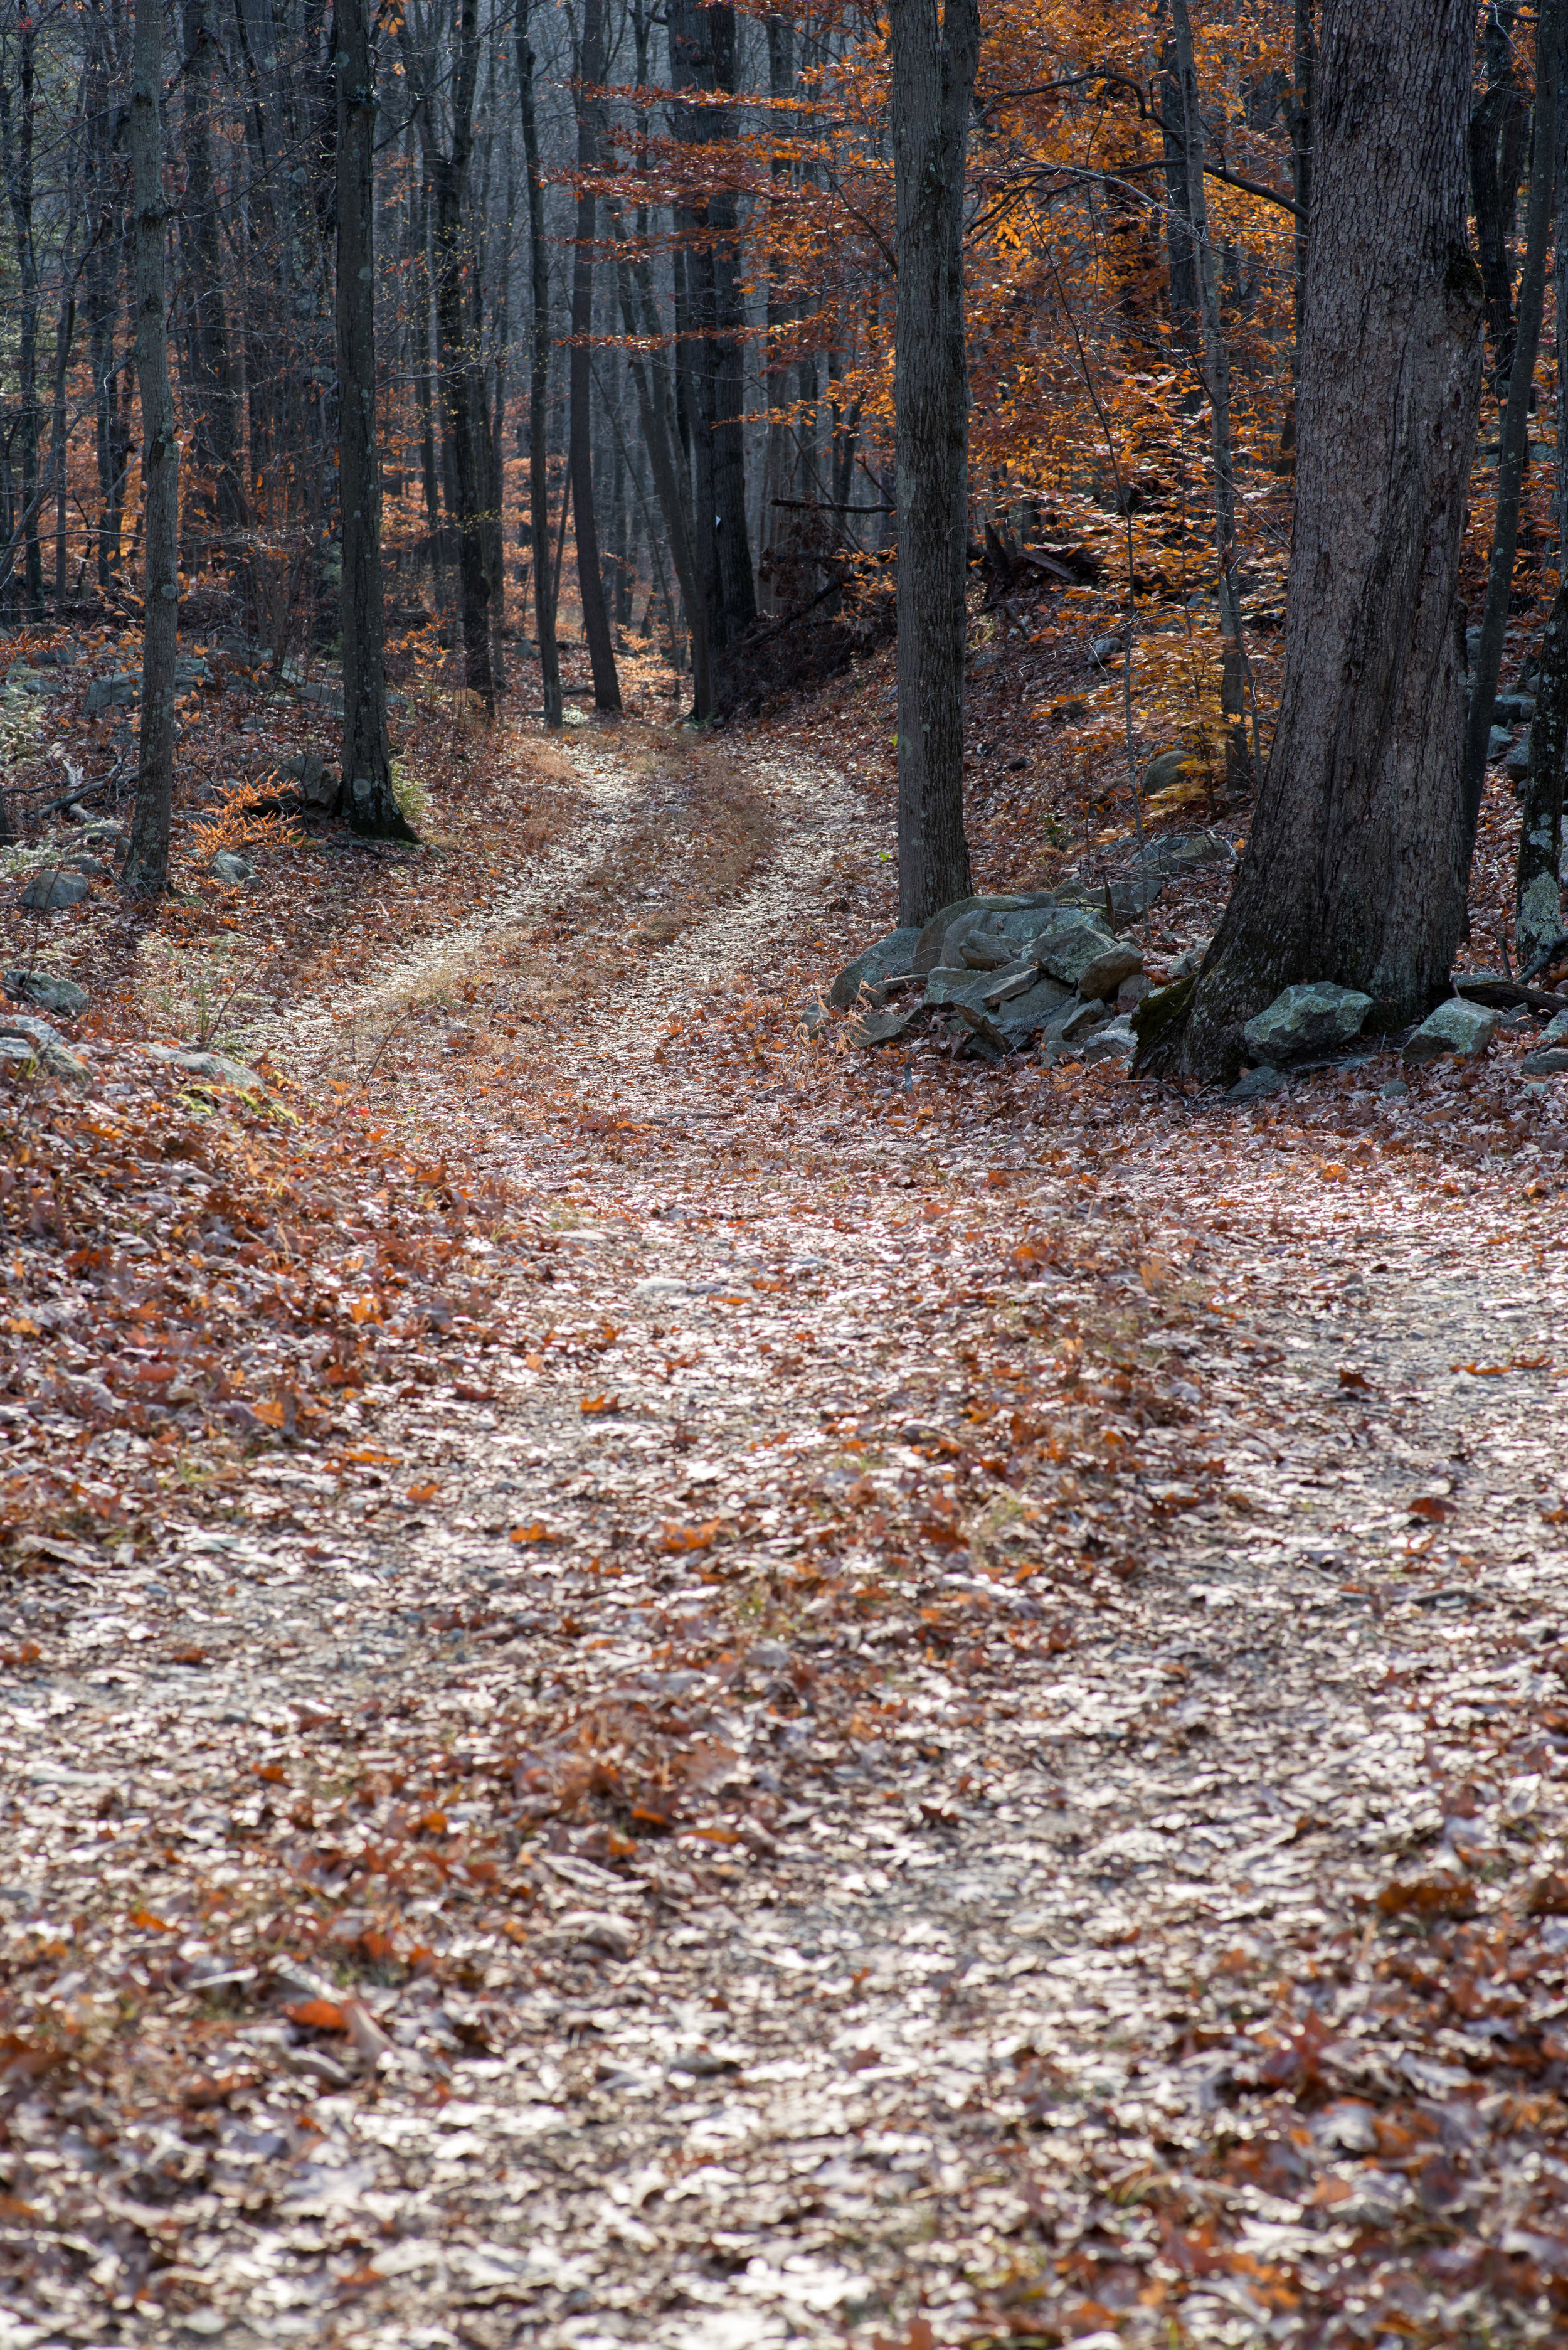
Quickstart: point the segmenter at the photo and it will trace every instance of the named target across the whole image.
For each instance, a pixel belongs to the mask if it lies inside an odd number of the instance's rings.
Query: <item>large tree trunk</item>
[[[591,431],[593,250],[596,224],[596,199],[585,178],[579,184],[572,281],[572,344],[569,364],[569,451],[578,579],[597,708],[618,712],[621,703],[598,551]],[[603,101],[598,93],[604,76],[603,0],[584,0],[576,93],[579,174],[587,175],[600,169]]]
[[[1557,158],[1557,115],[1563,26],[1568,11],[1563,0],[1542,0],[1537,19],[1535,130],[1528,208],[1525,258],[1520,284],[1507,400],[1500,432],[1497,510],[1487,589],[1477,654],[1472,671],[1464,758],[1465,871],[1469,873],[1483,789],[1492,712],[1505,641],[1512,587],[1524,471],[1528,454],[1529,413],[1542,313]]]
[[[377,109],[364,0],[336,0],[337,155],[337,345],[342,549],[343,806],[349,826],[360,835],[409,840],[415,837],[397,806],[392,789],[386,702],[379,452],[377,443],[374,246],[374,138]]]
[[[898,553],[898,706],[899,922],[919,922],[971,889],[962,791],[968,397],[962,296],[961,218],[968,120],[979,51],[979,0],[946,0],[940,24],[929,0],[891,0],[892,96],[898,259],[896,364]]]
[[[1474,0],[1329,0],[1324,13],[1296,494],[1280,716],[1239,882],[1199,977],[1184,1036],[1170,1024],[1145,1064],[1171,1059],[1203,1079],[1232,1073],[1241,1055],[1241,1026],[1289,983],[1325,978],[1372,995],[1372,1031],[1418,1016],[1444,989],[1464,913],[1460,776],[1464,685],[1454,598],[1480,399],[1481,286],[1465,243],[1464,135]]]
[[[130,131],[136,260],[137,356],[143,442],[144,577],[143,646],[139,771],[133,823],[122,882],[129,893],[150,896],[167,889],[171,813],[175,660],[178,627],[178,446],[168,360],[165,286],[166,208],[160,102],[161,96],[161,0],[135,0]]]
[[[548,514],[548,458],[549,294],[543,190],[535,95],[535,57],[528,39],[529,0],[518,0],[515,38],[528,203],[531,301],[529,446],[530,523],[535,613],[546,726],[556,730],[563,724],[563,700],[556,629],[556,606]]]

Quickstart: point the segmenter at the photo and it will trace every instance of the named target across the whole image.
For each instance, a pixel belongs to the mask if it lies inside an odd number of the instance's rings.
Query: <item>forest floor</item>
[[[906,2350],[1033,2345],[1553,2343],[1568,2326],[1568,1490],[1567,1080],[1529,1086],[1505,1038],[1481,1071],[1427,1070],[1386,1100],[1390,1058],[1246,1108],[1095,1070],[855,1055],[800,1035],[798,1008],[890,920],[886,762],[846,688],[795,723],[695,742],[645,721],[486,745],[448,849],[261,855],[261,888],[192,905],[155,1001],[146,941],[110,907],[79,928],[79,967],[123,981],[113,1009],[74,1028],[93,1089],[12,1088],[8,1139],[6,1578],[0,1595],[0,2350],[115,2341],[738,2350],[791,2341]],[[194,967],[217,953],[269,980],[245,1014],[269,1087],[250,1097],[146,1055]],[[1156,956],[1210,929],[1223,881],[1204,874],[1157,910]]]

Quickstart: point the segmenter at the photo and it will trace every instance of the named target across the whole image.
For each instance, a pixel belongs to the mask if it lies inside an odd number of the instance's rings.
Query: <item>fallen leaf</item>
[[[349,2029],[344,2007],[334,2002],[319,1997],[314,1997],[287,2007],[285,2012],[290,2021],[307,2029],[328,2033],[343,2033]]]

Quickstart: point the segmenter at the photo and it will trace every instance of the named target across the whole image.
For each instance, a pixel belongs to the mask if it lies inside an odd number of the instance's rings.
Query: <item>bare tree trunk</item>
[[[515,37],[528,202],[531,299],[529,448],[530,517],[536,624],[546,726],[556,730],[564,723],[548,513],[548,382],[550,357],[548,264],[535,94],[535,58],[528,40],[529,0],[518,0]]]
[[[169,886],[174,712],[174,674],[178,629],[178,446],[168,360],[165,281],[166,207],[163,186],[163,148],[161,118],[162,0],[135,0],[130,139],[136,259],[137,355],[141,416],[145,565],[140,753],[134,817],[122,883],[134,895],[161,894]]]
[[[1487,330],[1492,355],[1492,384],[1500,398],[1505,396],[1512,368],[1515,341],[1512,302],[1512,272],[1508,243],[1512,225],[1526,101],[1515,82],[1513,66],[1514,28],[1519,11],[1518,0],[1487,0],[1481,31],[1481,50],[1489,87],[1469,117],[1468,141],[1480,268],[1484,290]]]
[[[580,181],[577,199],[572,286],[572,344],[569,364],[570,462],[578,582],[597,708],[618,712],[621,702],[599,559],[591,438],[592,322],[596,200],[591,189]],[[579,174],[591,174],[600,168],[603,102],[598,92],[604,78],[603,0],[584,0],[576,96]]]
[[[1542,0],[1537,20],[1535,135],[1528,207],[1525,258],[1521,278],[1507,400],[1500,433],[1497,514],[1479,647],[1472,671],[1463,768],[1464,865],[1469,873],[1484,783],[1489,739],[1507,628],[1512,586],[1524,469],[1528,453],[1529,410],[1541,329],[1555,182],[1562,42],[1568,0]]]
[[[1561,879],[1563,839],[1564,764],[1568,757],[1568,583],[1560,587],[1542,638],[1530,738],[1530,762],[1523,792],[1516,875],[1515,950],[1521,972],[1563,934]]]
[[[1316,89],[1317,51],[1314,0],[1294,0],[1292,92],[1288,103],[1287,121],[1291,135],[1293,193],[1296,207],[1293,286],[1293,326],[1291,396],[1281,444],[1283,455],[1293,453],[1296,443],[1296,414],[1299,397],[1301,354],[1304,332],[1308,223],[1311,210],[1314,155],[1316,132]]]
[[[34,216],[34,177],[36,47],[38,26],[37,15],[22,11],[16,22],[17,64],[15,88],[0,72],[0,148],[13,225],[18,285],[16,347],[19,411],[16,437],[20,463],[20,501],[24,543],[24,610],[34,619],[43,618],[43,571],[37,514],[39,430],[36,371],[39,285]]]
[[[232,562],[247,515],[239,471],[235,391],[223,288],[223,265],[212,154],[211,99],[213,36],[209,19],[209,0],[186,0],[183,11],[184,68],[182,76],[186,186],[182,222],[194,319],[190,343],[196,418],[193,438],[199,495],[225,559]]]
[[[1444,992],[1465,905],[1459,788],[1464,702],[1455,603],[1466,494],[1479,411],[1482,286],[1467,248],[1462,134],[1468,102],[1474,0],[1326,0],[1323,19],[1316,173],[1310,235],[1297,479],[1280,717],[1239,880],[1199,980],[1183,1036],[1175,1017],[1145,1045],[1144,1066],[1176,1064],[1206,1079],[1235,1070],[1244,1024],[1289,983],[1325,978],[1372,996],[1369,1029],[1399,1026]]]
[[[891,127],[895,170],[898,262],[895,394],[897,418],[898,860],[900,923],[917,923],[971,889],[962,788],[968,396],[962,292],[961,221],[969,114],[979,54],[979,0],[946,0],[940,23],[929,0],[891,0]]]
[[[408,840],[415,837],[397,806],[392,788],[386,702],[379,463],[377,438],[374,244],[374,142],[377,109],[364,0],[335,0],[337,109],[337,258],[336,310],[342,551],[343,810],[353,831],[365,836]]]
[[[1229,775],[1243,785],[1249,781],[1244,724],[1246,666],[1237,574],[1236,511],[1237,500],[1228,355],[1221,328],[1215,257],[1210,234],[1203,164],[1204,131],[1200,115],[1188,0],[1171,0],[1174,45],[1181,97],[1189,213],[1192,226],[1197,294],[1202,330],[1202,376],[1210,411],[1211,461],[1214,475],[1217,595],[1221,634],[1226,641],[1221,681],[1221,708],[1231,723]]]

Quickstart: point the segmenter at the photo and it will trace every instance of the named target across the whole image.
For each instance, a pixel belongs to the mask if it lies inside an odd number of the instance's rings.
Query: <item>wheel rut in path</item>
[[[71,1917],[116,1877],[143,1969],[178,1950],[161,2034],[200,2028],[203,2077],[245,2079],[185,2131],[151,2097],[106,2150],[80,2133],[31,2174],[56,2243],[103,2241],[99,2264],[52,2251],[32,2350],[58,2314],[139,2343],[213,2338],[727,2350],[844,2341],[989,2342],[1033,2310],[1044,2340],[1301,2342],[1350,2273],[1384,2277],[1368,2236],[1421,2201],[1364,2118],[1399,2095],[1463,2117],[1472,2225],[1499,2241],[1504,2125],[1483,2106],[1485,2034],[1431,2054],[1381,2043],[1362,1950],[1390,1881],[1468,1885],[1483,1918],[1514,1899],[1509,1870],[1562,1836],[1561,1778],[1528,1747],[1567,1609],[1558,1455],[1563,1275],[1523,1246],[1488,1245],[1440,1201],[1404,1199],[1376,1227],[1314,1222],[1285,1161],[1227,1181],[1223,1235],[1201,1129],[1166,1164],[1120,1166],[1096,1201],[1012,1139],[812,1139],[828,1177],[805,1179],[806,1139],[761,1110],[753,1166],[714,1152],[712,1120],[742,1116],[725,1072],[653,1060],[670,1009],[800,921],[826,847],[854,831],[848,795],[817,785],[753,889],[597,1007],[551,1072],[592,1098],[619,1079],[666,1128],[657,1160],[595,1164],[546,1124],[489,1128],[513,1183],[550,1200],[550,1283],[508,1308],[583,1341],[520,1357],[484,1399],[420,1374],[386,1403],[353,1475],[274,1455],[254,1464],[245,1519],[90,1596],[12,1727],[31,1830],[12,1854],[14,1918]],[[946,1472],[967,1442],[961,1350],[1075,1310],[1114,1315],[1166,1282],[1171,1300],[1139,1341],[1190,1417],[1152,1432],[1137,1474],[1073,1458],[1048,1514],[974,1503]],[[1291,2081],[1279,1992],[1337,1955],[1346,1974],[1324,2006],[1323,2094],[1302,2105],[1296,2165],[1213,2185],[1227,2109]],[[302,1823],[284,1852],[304,1909],[348,1911],[345,1929],[205,1994],[257,1867],[249,1841],[286,1801]],[[604,1754],[656,1757],[670,1833],[641,1782],[642,1818],[561,1791]],[[387,2046],[288,2022],[353,1974]],[[1065,1272],[996,1269],[1021,1223],[1070,1242]],[[1134,1497],[1157,1523],[1137,1575],[1104,1571]],[[173,2248],[179,2290],[135,2295],[151,2241]],[[613,828],[627,787],[583,754],[590,803]],[[1236,2260],[1182,2252],[1205,2210]],[[566,847],[537,884],[539,903],[598,843]],[[1552,2340],[1526,2303],[1494,2339]],[[975,1222],[961,1242],[931,1238],[956,1201]],[[410,1814],[446,1757],[454,1795]],[[918,1495],[925,1548],[892,1550]],[[1338,2138],[1313,2139],[1324,2107],[1352,2113]],[[404,1963],[366,1964],[385,1927]]]

